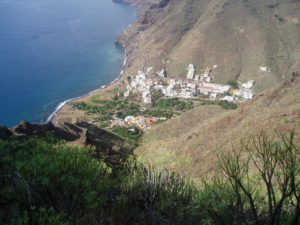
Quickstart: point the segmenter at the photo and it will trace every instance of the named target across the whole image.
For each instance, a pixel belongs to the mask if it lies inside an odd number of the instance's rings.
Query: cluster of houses
[[[212,100],[223,99],[232,102],[252,99],[254,95],[253,89],[254,83],[253,79],[241,85],[240,89],[234,89],[229,85],[213,83],[214,77],[212,74],[214,70],[218,68],[218,65],[214,65],[213,68],[207,68],[202,74],[196,74],[196,70],[194,64],[189,64],[187,68],[187,74],[185,80],[168,79],[165,70],[161,70],[156,73],[152,67],[147,68],[146,72],[140,71],[138,73],[135,77],[130,77],[127,82],[126,86],[126,90],[124,93],[124,97],[128,97],[132,93],[140,93],[143,101],[146,104],[152,104],[152,94],[153,90],[159,91],[167,97],[190,98],[196,97],[200,94],[206,95],[208,97]]]
[[[213,100],[225,100],[231,102],[239,102],[251,99],[254,97],[253,85],[254,87],[256,81],[250,80],[245,83],[240,84],[238,88],[233,88],[232,86],[228,85],[213,83],[214,78],[213,73],[219,66],[215,64],[212,68],[208,68],[200,74],[196,74],[196,70],[194,64],[188,64],[186,79],[181,80],[171,79],[167,78],[166,70],[155,71],[152,67],[147,68],[146,72],[139,71],[137,75],[128,77],[126,84],[126,90],[124,93],[124,97],[129,97],[133,93],[139,93],[142,99],[145,104],[152,104],[152,95],[153,91],[159,91],[166,97],[190,98],[203,97]],[[111,123],[111,127],[118,126],[128,128],[135,126],[143,130],[150,129],[154,124],[168,119],[163,117],[128,116],[124,119],[120,119],[115,116]],[[269,71],[269,68],[261,68],[261,70]]]
[[[233,89],[231,92],[231,95],[227,95],[219,99],[221,100],[225,100],[231,102],[238,102],[242,100],[249,100],[253,98],[255,96],[253,91],[253,87],[255,83],[253,80],[250,80],[245,83],[242,83],[241,88],[237,89]]]
[[[151,128],[154,124],[159,122],[160,121],[164,121],[168,119],[164,117],[155,117],[133,116],[128,116],[124,119],[122,119],[115,117],[111,124],[111,127],[116,126],[118,126],[128,128],[132,126],[135,126],[143,130],[145,130]]]

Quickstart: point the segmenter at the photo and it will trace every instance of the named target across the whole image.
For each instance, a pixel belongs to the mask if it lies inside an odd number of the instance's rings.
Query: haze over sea
[[[131,23],[135,20],[136,16],[134,8],[124,4],[117,4],[109,0],[0,0],[0,125],[14,126],[22,120],[28,120],[32,122],[41,122],[46,120],[50,113],[54,111],[59,103],[71,98],[83,95],[112,81],[118,76],[122,68],[124,57],[124,50],[114,44],[115,37]]]

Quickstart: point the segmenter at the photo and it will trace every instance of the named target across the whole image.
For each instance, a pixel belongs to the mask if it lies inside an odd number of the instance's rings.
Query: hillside
[[[300,1],[280,0],[276,1],[268,0],[261,1],[253,0],[197,0],[165,0],[149,1],[127,0],[138,7],[139,19],[118,37],[117,41],[125,46],[128,59],[124,69],[123,80],[94,94],[75,101],[75,103],[82,101],[93,105],[94,99],[112,99],[128,75],[135,75],[137,71],[152,66],[156,69],[165,68],[169,77],[186,78],[186,66],[190,63],[195,64],[197,72],[201,69],[218,65],[217,69],[213,72],[217,82],[226,82],[230,80],[237,80],[243,82],[249,79],[255,79],[256,98],[239,106],[238,110],[226,110],[216,106],[197,106],[192,110],[154,127],[145,133],[142,142],[135,152],[139,157],[140,161],[158,166],[164,166],[196,177],[212,169],[219,149],[227,150],[233,145],[239,144],[241,140],[264,130],[271,133],[276,128],[291,130],[292,127],[299,128],[299,84],[291,81],[291,76],[298,76],[294,71],[300,71]],[[96,121],[99,115],[76,110],[72,102],[63,107],[54,121],[62,125],[66,121],[73,122],[85,120],[90,121]],[[261,66],[270,67],[270,72],[259,71]]]
[[[298,225],[300,217],[300,194],[299,190],[300,154],[298,141],[293,135],[285,134],[276,142],[267,136],[252,139],[261,141],[259,145],[248,148],[249,161],[245,161],[238,155],[225,155],[220,158],[220,172],[210,179],[204,179],[196,185],[175,173],[157,168],[145,167],[138,163],[132,158],[114,163],[110,163],[111,158],[101,154],[95,154],[95,150],[105,151],[105,144],[121,140],[113,135],[87,124],[74,125],[68,127],[77,133],[85,126],[87,136],[91,141],[96,135],[98,139],[105,139],[109,136],[113,139],[95,143],[91,147],[60,140],[70,132],[62,132],[50,124],[31,124],[25,121],[11,131],[4,127],[0,127],[0,223],[10,225],[120,225],[160,225],[164,224],[177,225],[238,224],[273,225],[277,224]],[[250,164],[255,163],[260,172],[258,176],[252,177],[249,168]],[[274,179],[270,176],[266,176],[265,171],[274,171]]]
[[[125,47],[128,58],[124,68],[124,74],[120,80],[102,89],[67,103],[49,123],[35,124],[25,121],[12,128],[0,126],[0,224],[17,225],[206,225],[241,225],[246,224],[265,225],[300,225],[300,19],[300,0],[112,0],[117,3],[131,3],[138,7],[139,20],[130,26],[118,37],[117,42]],[[165,96],[158,90],[152,91],[153,103],[143,103],[140,92],[124,94],[127,87],[139,80],[149,84],[145,74],[139,73],[139,78],[129,76],[153,66],[156,71],[164,68],[170,78],[186,78],[186,65],[194,63],[198,74],[215,65],[213,72],[217,82],[225,83],[229,80],[238,87],[229,87],[224,95],[236,91],[241,82],[251,79],[255,80],[255,99],[238,99],[233,102],[211,98],[206,94],[200,93],[187,98]],[[153,72],[154,82],[161,86],[171,80],[165,77],[155,80],[158,75]],[[261,65],[267,70],[261,72]]]
[[[299,58],[300,54],[300,1],[280,0],[276,1],[270,0],[220,0],[164,0],[162,1],[151,1],[151,6],[145,6],[147,1],[143,1],[143,9],[138,21],[121,34],[117,41],[125,45],[129,56],[125,71],[126,74],[135,74],[139,70],[152,66],[158,69],[165,68],[170,77],[185,77],[187,64],[192,63],[196,66],[197,72],[218,64],[218,69],[215,73],[217,81],[224,82],[231,80],[245,81],[252,78],[257,81],[256,90],[261,91],[273,86],[281,81],[284,75],[297,70],[300,66]],[[259,70],[262,65],[270,68],[270,72],[263,72]],[[140,1],[135,0],[135,3],[139,5]]]
[[[241,141],[246,141],[253,135],[257,135],[262,131],[272,134],[276,132],[290,133],[294,128],[298,136],[300,133],[300,80],[299,73],[294,73],[288,76],[284,82],[275,88],[262,93],[253,100],[240,106],[237,110],[225,110],[218,106],[199,106],[190,111],[185,113],[180,116],[154,127],[145,133],[142,143],[135,151],[138,156],[138,160],[146,164],[149,163],[155,167],[159,167],[168,168],[189,176],[198,177],[214,169],[217,156],[221,153],[230,152],[235,148],[239,148]]]

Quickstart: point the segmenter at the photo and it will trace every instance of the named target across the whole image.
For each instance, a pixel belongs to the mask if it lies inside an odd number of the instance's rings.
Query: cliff
[[[133,152],[135,145],[127,140],[115,134],[111,133],[96,126],[95,125],[84,122],[73,124],[69,123],[65,123],[60,126],[54,126],[51,122],[38,124],[31,123],[27,121],[22,121],[20,124],[10,129],[4,126],[0,127],[0,139],[6,140],[10,139],[14,140],[25,140],[29,138],[36,137],[46,137],[51,134],[56,138],[69,142],[73,142],[85,146],[89,146],[95,149],[94,156],[98,158],[105,159],[107,163],[115,165],[120,165],[121,162],[127,159]]]

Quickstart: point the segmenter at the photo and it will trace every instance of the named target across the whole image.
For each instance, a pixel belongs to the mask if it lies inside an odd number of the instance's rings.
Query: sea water
[[[83,95],[108,83],[115,79],[121,71],[124,59],[124,52],[122,48],[114,44],[115,37],[131,23],[136,19],[135,9],[125,4],[114,3],[110,0],[0,0],[0,125],[14,126],[22,120],[28,120],[32,122],[44,122],[60,103],[68,99]]]

